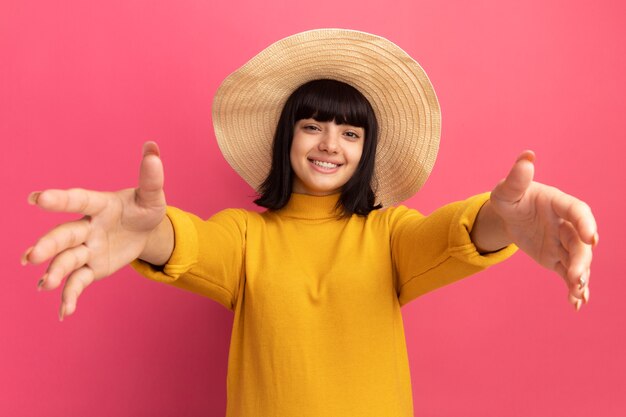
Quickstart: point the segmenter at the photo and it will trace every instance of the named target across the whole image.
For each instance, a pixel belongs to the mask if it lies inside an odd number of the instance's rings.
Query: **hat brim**
[[[225,79],[215,95],[212,114],[216,137],[221,150],[228,163],[257,191],[270,170],[273,135],[285,101],[297,87],[311,80],[328,78],[348,83],[359,90],[371,103],[379,123],[379,135],[375,166],[375,189],[378,202],[386,206],[393,205],[414,195],[426,181],[434,165],[438,151],[441,128],[441,113],[434,89],[422,67],[398,46],[384,38],[364,32],[341,29],[318,29],[293,35],[278,41],[266,48]]]

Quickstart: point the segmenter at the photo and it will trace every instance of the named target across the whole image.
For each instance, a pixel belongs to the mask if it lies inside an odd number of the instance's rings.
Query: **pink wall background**
[[[77,313],[61,323],[57,319],[60,291],[37,293],[36,284],[46,266],[20,267],[20,254],[48,229],[72,216],[42,212],[26,204],[28,192],[48,188],[82,187],[109,191],[135,185],[143,141],[157,140],[165,163],[167,202],[206,217],[224,207],[251,207],[251,191],[225,163],[214,140],[210,115],[212,97],[222,79],[271,42],[295,32],[320,27],[346,27],[381,34],[400,45],[424,66],[437,90],[443,113],[443,132],[439,159],[428,183],[408,204],[427,212],[447,202],[490,189],[507,171],[519,151],[528,148],[537,152],[537,181],[553,184],[589,202],[597,218],[601,240],[594,256],[590,304],[577,314],[567,301],[565,286],[557,275],[541,269],[522,253],[484,273],[419,299],[403,309],[412,373],[416,416],[626,416],[626,282],[621,261],[623,232],[626,69],[625,6],[621,1],[396,1],[384,6],[382,1],[253,2],[153,1],[0,1],[0,174],[2,201],[0,248],[4,269],[0,282],[0,416],[223,416],[225,411],[225,377],[232,313],[207,299],[146,280],[127,268],[89,288],[80,298]]]

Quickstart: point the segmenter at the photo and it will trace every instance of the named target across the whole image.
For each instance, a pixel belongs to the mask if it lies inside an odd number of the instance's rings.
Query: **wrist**
[[[148,236],[145,247],[137,258],[156,266],[161,266],[166,264],[171,256],[174,248],[174,233],[173,226],[168,216],[164,216],[163,220],[159,224],[156,228],[152,230]]]
[[[478,213],[471,231],[470,232],[470,237],[478,252],[482,254],[491,252],[495,252],[504,248],[512,243],[506,231],[504,219],[494,211],[493,206],[489,199],[481,208]]]

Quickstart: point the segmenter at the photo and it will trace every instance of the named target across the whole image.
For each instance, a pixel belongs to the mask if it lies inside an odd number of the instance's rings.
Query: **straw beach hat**
[[[341,29],[320,29],[299,33],[275,42],[225,79],[215,95],[212,114],[216,137],[224,157],[243,179],[257,191],[269,172],[271,161],[273,135],[284,104],[293,91],[302,84],[315,79],[332,79],[344,82],[358,89],[372,105],[379,124],[379,134],[373,187],[378,201],[387,206],[403,201],[416,193],[428,178],[437,156],[441,126],[440,108],[433,87],[421,66],[398,46],[384,38],[364,32]]]

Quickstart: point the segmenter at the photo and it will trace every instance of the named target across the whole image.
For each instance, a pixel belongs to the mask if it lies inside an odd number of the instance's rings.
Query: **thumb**
[[[497,185],[492,192],[492,198],[503,202],[514,203],[520,200],[533,180],[534,174],[534,164],[535,156],[534,152],[528,150],[521,153],[517,159],[506,178],[501,181]]]
[[[140,168],[139,181],[139,185],[137,191],[137,203],[142,206],[156,206],[165,205],[163,190],[164,178],[164,174],[163,167],[158,146],[155,142],[150,141],[143,143],[143,156]]]

